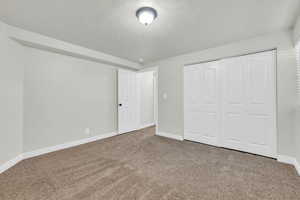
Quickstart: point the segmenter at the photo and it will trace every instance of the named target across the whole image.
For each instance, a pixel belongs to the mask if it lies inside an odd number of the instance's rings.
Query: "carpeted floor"
[[[146,129],[56,152],[23,161],[7,171],[0,175],[0,200],[109,200],[113,199],[136,200],[178,200],[182,199],[201,200],[259,200],[300,200],[300,178],[292,166],[279,163],[275,160],[253,155],[185,141],[182,142],[154,136],[154,127]]]

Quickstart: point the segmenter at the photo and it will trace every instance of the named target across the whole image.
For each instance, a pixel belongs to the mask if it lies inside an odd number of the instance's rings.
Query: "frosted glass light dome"
[[[136,17],[138,18],[139,22],[147,26],[148,25],[152,23],[156,18],[157,16],[157,12],[154,8],[148,7],[143,7],[139,9],[136,12]]]

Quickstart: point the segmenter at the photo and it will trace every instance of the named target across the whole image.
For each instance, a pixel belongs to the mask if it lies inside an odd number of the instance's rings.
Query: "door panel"
[[[137,73],[135,72],[123,70],[119,70],[118,73],[118,100],[119,104],[118,109],[118,125],[119,133],[123,133],[132,131],[137,129],[139,120],[138,117],[138,96],[137,89],[138,91],[137,82]]]
[[[275,57],[274,52],[266,52],[222,60],[222,65],[224,72],[224,82],[222,90],[223,92],[223,102],[222,106],[223,110],[223,118],[222,122],[223,126],[222,141],[223,146],[225,147],[272,157],[276,156],[275,103],[275,73],[274,69],[275,63]],[[229,113],[236,113],[235,123],[232,123],[232,118]],[[237,136],[234,141],[231,139],[231,135]],[[238,94],[233,96],[232,93],[233,89]],[[232,79],[234,79],[235,86],[233,86]],[[238,84],[239,90],[236,89]],[[237,69],[235,71],[231,69]]]
[[[219,120],[220,116],[219,105],[219,96],[218,67],[218,62],[211,62],[197,65],[192,67],[186,68],[184,72],[185,86],[184,90],[185,92],[185,139],[204,143],[219,146]]]
[[[222,81],[223,82],[222,87],[223,96],[222,103],[223,112],[222,119],[222,146],[225,147],[240,150],[246,150],[246,144],[243,142],[248,135],[243,134],[245,131],[246,115],[244,111],[245,105],[245,68],[245,60],[241,57],[235,57],[237,58],[232,58],[221,61],[222,71],[223,72]]]
[[[225,87],[226,91],[226,96],[224,96],[224,97],[228,103],[234,106],[237,105],[241,105],[243,100],[243,96],[244,88],[243,82],[244,76],[243,78],[244,73],[243,70],[244,70],[241,66],[233,64],[236,61],[230,60],[228,60],[228,61],[221,64],[227,64],[224,70],[225,74],[225,84],[229,87]]]

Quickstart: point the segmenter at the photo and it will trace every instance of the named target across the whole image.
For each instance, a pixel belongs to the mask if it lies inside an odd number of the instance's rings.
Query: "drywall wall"
[[[146,126],[153,124],[154,124],[154,81],[153,72],[151,71],[149,72],[143,72],[139,73],[139,83],[140,93],[139,91],[140,97],[140,123],[141,127]]]
[[[26,46],[58,53],[63,55],[67,55],[93,61],[121,67],[126,68],[133,70],[137,70],[140,69],[140,64],[138,63],[114,56],[97,51],[93,50],[66,42],[52,38],[36,33],[24,30],[10,25],[6,25],[7,33],[9,37],[17,41]]]
[[[107,137],[117,130],[117,116],[116,97],[117,93],[116,67],[139,69],[140,64],[123,59],[91,50],[20,29],[0,22],[0,116],[0,172],[4,171],[21,160],[24,152],[75,141],[88,141],[96,138]],[[84,138],[88,140],[79,140]]]
[[[294,44],[295,43],[297,42],[300,41],[300,16],[299,16],[296,21],[293,31]]]
[[[278,134],[278,154],[294,156],[295,153],[294,148],[293,117],[296,101],[296,72],[296,61],[294,52],[292,34],[290,30],[282,32],[271,34],[221,46],[194,53],[179,56],[163,60],[147,65],[146,67],[159,66],[158,86],[159,90],[158,111],[158,131],[161,132],[182,136],[184,131],[183,114],[183,67],[187,64],[200,62],[238,55],[256,52],[270,49],[277,48],[277,90]]]
[[[10,160],[13,159],[17,156],[22,152],[22,95],[23,87],[22,83],[23,79],[22,46],[11,40],[7,37],[6,32],[6,26],[0,22],[0,92],[0,133],[1,137],[0,142],[0,166]]]
[[[24,152],[32,151],[38,149],[43,148],[98,135],[117,131],[117,79],[116,69],[108,65],[98,63],[36,49],[26,47],[26,55],[27,59],[25,68],[24,89],[24,142],[23,146]],[[89,132],[86,128],[90,128],[90,135]]]

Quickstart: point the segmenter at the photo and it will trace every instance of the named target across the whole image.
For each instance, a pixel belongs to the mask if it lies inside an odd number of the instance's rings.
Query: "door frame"
[[[244,56],[261,53],[265,52],[274,51],[274,60],[275,58],[274,65],[274,99],[273,97],[274,106],[273,111],[274,109],[274,121],[275,121],[274,125],[275,145],[275,154],[273,158],[278,159],[279,154],[278,149],[279,144],[278,143],[278,137],[279,139],[278,130],[278,89],[277,68],[278,62],[277,58],[278,56],[278,52],[277,48],[273,48],[269,49],[265,49],[265,50],[251,52],[243,54],[238,54],[231,56],[226,56],[214,59],[210,59],[197,62],[190,63],[184,64],[182,69],[183,77],[183,84],[185,84],[184,75],[184,68],[198,64],[206,63],[215,61],[219,61],[225,59],[239,57]],[[183,91],[183,108],[185,104],[184,98],[185,92],[186,91]],[[184,129],[185,130],[185,124],[183,119],[183,131]],[[185,131],[184,131],[183,135],[184,140],[185,138]],[[185,120],[185,111],[183,115],[183,116]],[[225,147],[220,147],[223,148]]]
[[[158,106],[158,98],[159,94],[158,81],[159,73],[158,66],[154,66],[156,67],[151,67],[139,70],[138,73],[148,72],[152,72],[151,71],[155,74],[153,74],[154,82],[154,114],[155,133],[157,136],[158,130],[158,111],[159,113]]]

